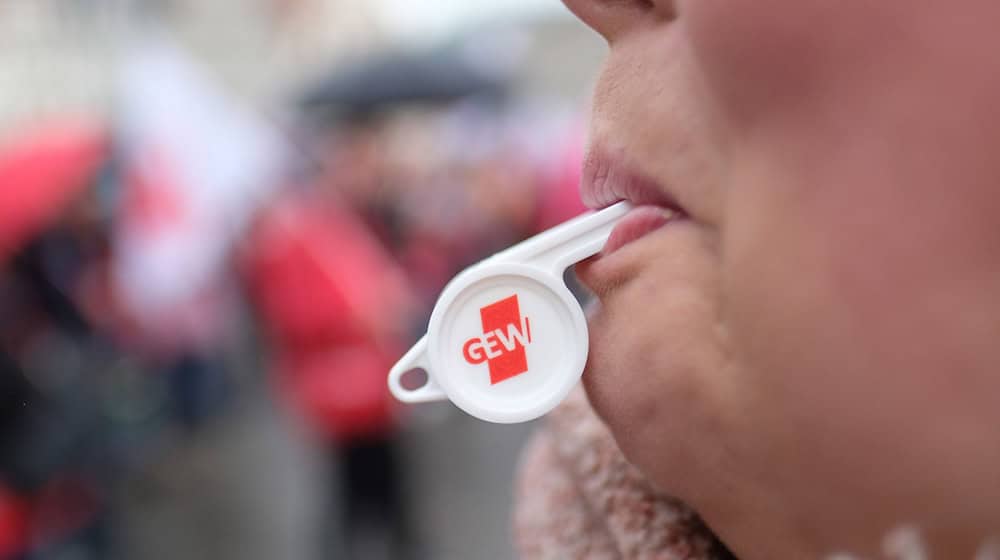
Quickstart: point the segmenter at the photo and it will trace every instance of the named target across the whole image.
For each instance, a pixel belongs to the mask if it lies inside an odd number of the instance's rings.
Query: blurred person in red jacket
[[[385,374],[401,351],[414,306],[409,286],[394,261],[358,216],[322,192],[292,191],[260,215],[248,253],[248,269],[252,295],[272,343],[273,365],[278,386],[330,445],[340,466],[340,490],[345,500],[345,529],[349,537],[363,528],[389,529],[396,548],[406,548],[405,507],[401,504],[395,404],[385,386]]]

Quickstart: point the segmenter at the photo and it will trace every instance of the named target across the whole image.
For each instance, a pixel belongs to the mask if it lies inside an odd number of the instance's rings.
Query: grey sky
[[[486,21],[542,14],[568,14],[560,0],[376,0],[376,12],[384,27],[403,41],[414,42],[428,42],[443,38],[462,27]]]

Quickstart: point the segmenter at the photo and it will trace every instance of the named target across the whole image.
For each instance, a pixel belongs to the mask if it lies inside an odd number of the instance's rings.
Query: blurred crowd
[[[193,438],[224,414],[241,389],[241,371],[232,356],[253,353],[269,387],[311,427],[339,472],[343,542],[326,557],[375,558],[350,540],[366,524],[384,532],[384,557],[409,558],[418,550],[401,488],[400,428],[405,412],[392,401],[384,382],[389,367],[423,330],[434,299],[454,273],[489,254],[582,211],[576,192],[582,150],[581,125],[571,112],[511,92],[506,76],[445,52],[372,55],[309,81],[291,96],[281,116],[263,119],[213,81],[189,52],[165,35],[151,34],[132,46],[120,69],[120,92],[112,115],[64,114],[0,134],[0,558],[114,558],[117,486],[186,438]]]

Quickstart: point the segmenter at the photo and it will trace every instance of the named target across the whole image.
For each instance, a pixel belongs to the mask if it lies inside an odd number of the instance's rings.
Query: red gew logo
[[[468,363],[476,365],[488,362],[491,384],[496,384],[526,372],[528,369],[525,346],[531,343],[530,319],[521,316],[518,298],[516,294],[480,309],[483,330],[483,334],[469,339],[463,346],[463,356]]]

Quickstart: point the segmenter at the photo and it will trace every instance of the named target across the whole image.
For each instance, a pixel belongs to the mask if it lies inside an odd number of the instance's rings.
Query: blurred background
[[[534,426],[496,426],[473,420],[448,404],[399,407],[384,388],[387,369],[424,330],[433,301],[448,279],[471,262],[581,212],[576,190],[583,149],[587,93],[605,49],[602,42],[551,0],[0,0],[0,558],[36,559],[502,559],[515,557],[510,536],[511,487],[521,448]]]

